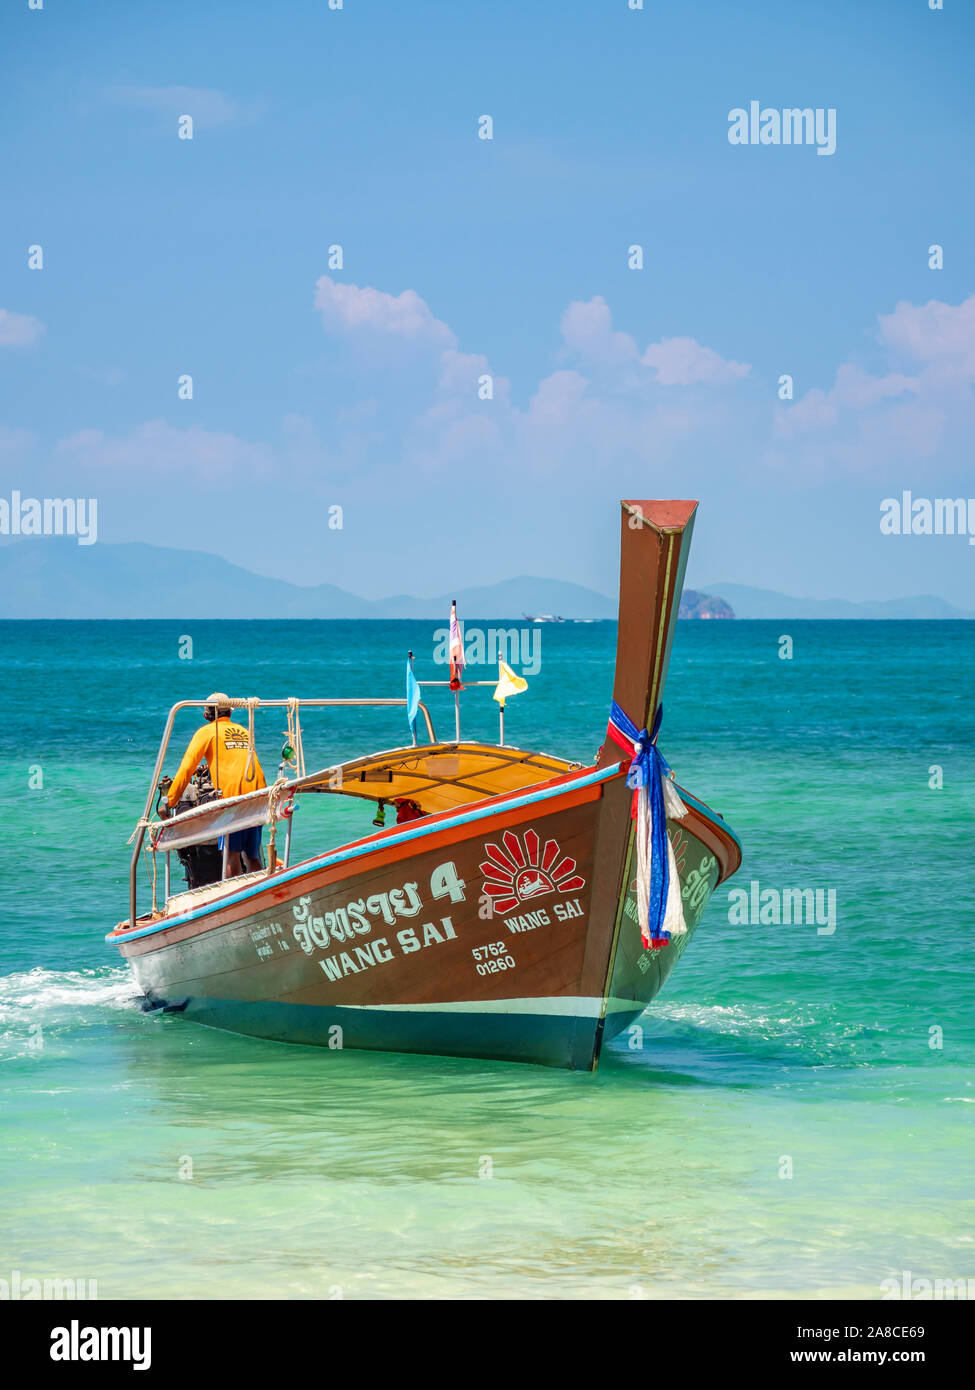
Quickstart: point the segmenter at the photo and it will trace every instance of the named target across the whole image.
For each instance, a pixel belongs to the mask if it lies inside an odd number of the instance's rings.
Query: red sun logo
[[[539,857],[540,839],[535,830],[527,830],[522,840],[516,833],[507,830],[502,837],[504,849],[493,842],[485,845],[486,861],[480,865],[486,894],[494,900],[493,905],[498,912],[509,911],[521,902],[552,893],[575,891],[585,886],[585,879],[576,873],[576,860],[562,856],[557,840],[549,839]]]

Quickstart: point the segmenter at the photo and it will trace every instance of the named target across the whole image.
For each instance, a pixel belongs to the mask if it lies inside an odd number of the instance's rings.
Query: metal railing
[[[139,860],[158,787],[176,716],[180,710],[188,708],[205,708],[214,702],[207,700],[185,700],[173,705],[170,710],[160,745],[142,816],[137,826],[130,868],[129,899],[129,926],[134,929],[137,919],[137,888]],[[371,698],[337,699],[298,699],[258,700],[253,708],[295,708],[299,714],[302,707],[354,707],[359,706],[404,707],[408,704],[406,698]],[[436,743],[433,724],[427,706],[421,701],[418,707],[423,715],[430,744]],[[229,698],[227,704],[233,709],[248,709],[248,699]],[[166,888],[168,896],[169,880],[169,862],[167,853],[166,874]]]

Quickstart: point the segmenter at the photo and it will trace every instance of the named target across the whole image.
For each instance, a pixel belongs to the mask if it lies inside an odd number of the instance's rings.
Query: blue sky
[[[809,596],[889,597],[927,591],[975,607],[975,550],[963,537],[881,536],[880,501],[909,487],[916,496],[975,496],[972,448],[975,329],[971,86],[975,17],[962,0],[861,0],[850,3],[627,4],[627,0],[492,4],[302,0],[290,4],[47,0],[38,12],[22,0],[0,13],[5,212],[0,222],[0,493],[97,496],[100,537],[210,550],[261,572],[305,583],[330,581],[364,594],[433,592],[532,572],[614,590],[619,496],[701,497],[690,582],[737,581]],[[837,150],[729,144],[728,111],[754,100],[766,107],[836,108]],[[180,374],[193,374],[194,400],[176,398]],[[41,244],[44,270],[27,269],[27,247]],[[794,377],[794,401],[777,399],[781,374]],[[494,377],[494,400],[477,399],[480,375]],[[327,529],[330,504],[344,507],[343,530]],[[181,114],[194,116],[194,139],[176,137]],[[475,138],[482,114],[493,117],[494,140]],[[932,243],[944,246],[944,270],[927,267]],[[643,245],[644,269],[627,267],[630,245]],[[343,269],[329,270],[330,245],[343,246]]]

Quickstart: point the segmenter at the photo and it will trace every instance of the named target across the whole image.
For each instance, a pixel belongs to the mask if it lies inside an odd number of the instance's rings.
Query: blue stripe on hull
[[[600,1020],[590,1017],[518,1013],[475,1013],[331,1007],[269,1002],[251,1002],[192,996],[182,1011],[185,1017],[202,1024],[237,1033],[283,1042],[335,1048],[335,1027],[341,1028],[342,1048],[471,1057],[591,1070]]]

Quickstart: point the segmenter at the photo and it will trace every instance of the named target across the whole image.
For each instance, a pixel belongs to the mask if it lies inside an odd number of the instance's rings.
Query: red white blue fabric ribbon
[[[671,768],[655,745],[663,714],[662,705],[658,706],[651,730],[639,730],[623,709],[613,700],[608,730],[609,736],[621,747],[633,751],[626,784],[634,790],[637,851],[636,883],[641,939],[645,947],[661,949],[670,942],[672,934],[686,931],[682,910],[679,878],[673,852],[667,833],[667,815],[680,818],[687,812],[670,783]]]

